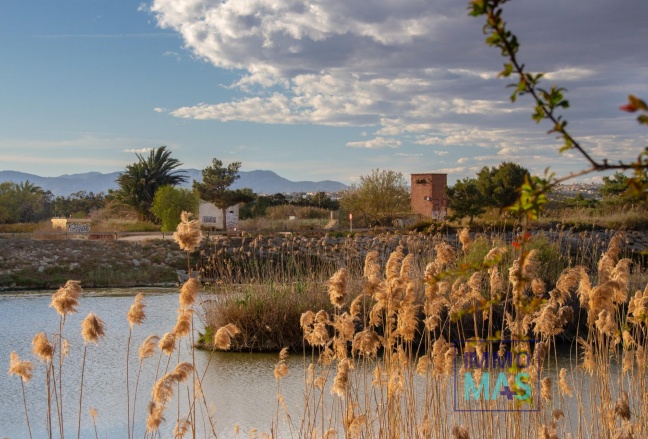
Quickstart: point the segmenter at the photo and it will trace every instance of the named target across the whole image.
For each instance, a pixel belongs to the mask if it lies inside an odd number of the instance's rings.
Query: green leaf
[[[641,110],[648,111],[648,107],[646,103],[642,100],[633,95],[629,95],[628,98],[630,104],[638,110]]]
[[[505,65],[504,63],[504,68],[498,75],[498,77],[509,77],[513,71],[513,64],[511,63],[506,63]]]
[[[568,144],[564,145],[559,149],[559,153],[562,153],[569,150],[573,148],[573,146],[571,145],[566,145]]]

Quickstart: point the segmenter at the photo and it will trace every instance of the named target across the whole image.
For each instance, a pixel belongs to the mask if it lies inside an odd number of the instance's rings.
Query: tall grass
[[[359,251],[355,245],[322,248],[315,260],[310,249],[291,242],[296,253],[281,260],[267,257],[271,250],[247,255],[236,252],[205,256],[212,264],[214,293],[202,308],[207,327],[200,341],[195,338],[196,298],[201,286],[188,258],[201,241],[198,223],[185,216],[175,236],[187,254],[189,279],[179,291],[177,322],[165,335],[153,334],[138,348],[138,371],[126,367],[124,416],[129,437],[134,437],[136,419],[146,418],[146,437],[160,437],[163,423],[175,423],[175,437],[216,437],[215,419],[202,386],[205,372],[197,371],[192,349],[190,361],[180,361],[181,340],[215,349],[281,350],[273,375],[277,381],[277,409],[267,437],[460,438],[648,438],[648,389],[646,373],[648,362],[648,289],[644,272],[623,255],[623,236],[619,234],[598,248],[575,250],[557,236],[516,234],[511,242],[508,235],[472,235],[463,230],[457,237],[430,236],[422,240],[391,236],[376,240]],[[52,305],[59,314],[59,328],[56,334],[39,333],[33,340],[33,353],[43,366],[39,368],[12,352],[9,373],[27,383],[34,373],[45,373],[46,414],[28,413],[24,399],[26,431],[36,419],[44,420],[49,437],[79,436],[83,427],[80,414],[85,411],[83,382],[62,382],[69,342],[62,337],[67,315],[76,311],[81,289],[73,280],[53,294]],[[514,353],[529,352],[522,362],[503,369],[510,376],[526,371],[522,379],[495,383],[495,391],[506,385],[510,395],[524,396],[529,388],[533,399],[499,398],[464,398],[462,382],[484,383],[484,374],[497,372],[495,365],[475,369],[465,358],[481,359],[507,349]],[[283,394],[283,378],[290,372],[286,358],[290,349],[301,351],[305,363],[302,413],[289,413]],[[79,375],[93,358],[90,343],[102,344],[101,320],[90,314],[84,327],[84,357]],[[139,384],[143,362],[152,362],[157,365],[147,413],[135,412],[136,400],[147,395]],[[124,320],[133,335],[145,317],[144,298],[138,295]],[[64,419],[63,394],[79,394],[79,419]],[[566,345],[571,366],[564,368],[562,339],[576,343]],[[127,363],[133,354],[129,337],[123,348]],[[172,401],[179,409],[169,412]]]
[[[517,255],[506,276],[500,269],[507,247],[494,247],[479,264],[470,267],[471,274],[466,278],[466,267],[459,267],[456,250],[442,243],[437,245],[437,257],[425,267],[424,283],[412,256],[397,249],[382,268],[375,253],[367,255],[362,289],[348,289],[348,281],[339,282],[342,271],[330,280],[329,290],[336,312],[308,311],[300,318],[306,342],[317,350],[314,354],[305,353],[308,362],[304,413],[297,427],[298,437],[403,437],[468,438],[497,437],[529,438],[582,437],[611,438],[647,437],[648,431],[646,397],[646,319],[648,307],[648,288],[633,293],[628,290],[631,260],[619,257],[622,238],[617,235],[610,243],[593,273],[583,266],[566,267],[550,290],[538,279],[538,251],[519,244]],[[514,352],[526,351],[533,354],[523,366],[529,371],[524,382],[508,383],[515,394],[523,396],[524,385],[538,394],[526,407],[517,401],[470,400],[472,412],[457,411],[452,389],[458,378],[470,375],[478,383],[486,371],[466,369],[462,357],[472,351],[479,359],[488,351],[479,340],[488,340],[487,346],[500,347],[507,342]],[[577,334],[578,344],[572,347],[572,369],[558,368],[556,339],[572,319],[585,318],[586,330]],[[334,400],[326,405],[324,393],[332,393]],[[577,298],[576,310],[568,301]]]

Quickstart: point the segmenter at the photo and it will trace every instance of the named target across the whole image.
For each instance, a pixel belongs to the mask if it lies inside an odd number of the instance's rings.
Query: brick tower
[[[411,212],[438,220],[444,220],[447,213],[447,200],[445,192],[447,184],[447,174],[427,173],[422,174],[411,174]]]

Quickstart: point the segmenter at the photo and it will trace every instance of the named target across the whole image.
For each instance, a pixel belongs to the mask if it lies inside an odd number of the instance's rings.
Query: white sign
[[[89,233],[90,231],[90,223],[68,223],[67,226],[67,232],[70,233]]]

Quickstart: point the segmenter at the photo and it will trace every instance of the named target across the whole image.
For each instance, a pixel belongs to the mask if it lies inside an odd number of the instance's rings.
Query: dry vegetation
[[[522,438],[639,438],[648,436],[647,336],[648,296],[645,271],[623,255],[623,236],[618,234],[608,243],[569,254],[561,242],[520,233],[512,244],[497,236],[473,236],[462,230],[455,247],[442,236],[430,237],[425,247],[415,240],[399,239],[393,252],[387,244],[362,251],[349,246],[335,267],[326,259],[298,258],[279,266],[275,260],[239,255],[244,266],[236,270],[240,285],[232,285],[225,275],[203,310],[208,320],[200,345],[211,348],[264,350],[285,348],[302,349],[305,366],[303,413],[288,413],[281,391],[283,379],[289,371],[286,360],[288,349],[282,349],[274,371],[278,392],[277,415],[267,434],[249,432],[257,437],[470,438],[497,437]],[[196,345],[194,323],[199,282],[193,277],[180,288],[177,325],[162,337],[150,336],[139,348],[139,361],[158,361],[159,368],[147,413],[134,413],[135,400],[147,393],[138,387],[139,371],[126,371],[129,437],[138,416],[147,418],[147,437],[156,437],[163,421],[176,424],[176,437],[215,437],[214,420],[209,409],[209,396],[202,393],[203,374],[192,361],[182,362],[173,354],[182,338]],[[53,294],[52,305],[60,315],[59,334],[36,334],[32,350],[44,366],[48,413],[29,413],[25,402],[25,425],[45,418],[50,437],[63,437],[64,430],[78,421],[63,419],[62,394],[78,385],[79,413],[89,408],[83,406],[83,362],[80,382],[60,384],[67,343],[61,336],[67,315],[76,311],[80,288],[73,280]],[[509,382],[511,394],[523,396],[527,387],[532,390],[532,400],[469,400],[473,412],[455,411],[453,391],[455,378],[471,376],[477,384],[487,370],[472,370],[461,360],[472,352],[479,358],[506,344],[512,352],[526,351],[532,355],[506,373],[528,371],[524,380]],[[175,237],[189,257],[202,239],[197,223],[185,215]],[[101,320],[92,314],[85,320],[82,333],[86,343],[100,343],[104,333]],[[36,366],[12,353],[9,373],[29,382]],[[144,319],[143,297],[137,296],[127,318],[132,331]],[[173,398],[183,398],[185,413],[170,413],[167,409]],[[222,261],[222,274],[231,273],[233,260],[221,257],[210,262]],[[558,358],[566,347],[571,357],[569,368]],[[124,350],[131,356],[130,336]]]

